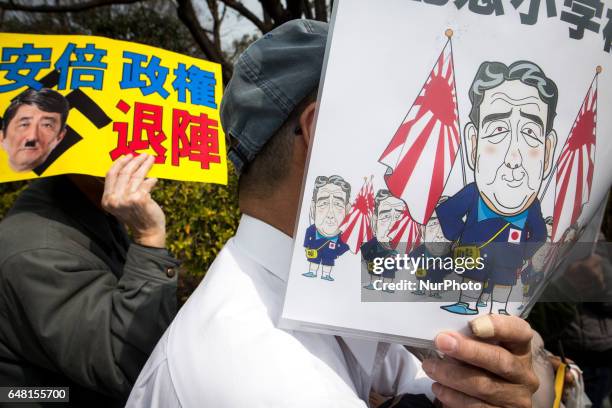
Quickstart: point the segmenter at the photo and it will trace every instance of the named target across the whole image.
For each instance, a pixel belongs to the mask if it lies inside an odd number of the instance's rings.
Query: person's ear
[[[554,154],[557,142],[557,133],[552,129],[546,137],[545,144],[544,171],[543,179],[547,178],[552,169],[552,163],[554,159]]]
[[[475,170],[477,149],[477,145],[478,131],[476,127],[473,123],[469,122],[465,127],[464,134],[465,149],[468,166],[473,170]]]
[[[313,102],[308,105],[300,115],[299,120],[300,127],[303,140],[306,147],[309,147],[312,141],[313,136],[314,132],[314,126],[316,107],[316,102]]]
[[[0,142],[3,142],[4,140],[4,134],[3,130],[0,130]]]

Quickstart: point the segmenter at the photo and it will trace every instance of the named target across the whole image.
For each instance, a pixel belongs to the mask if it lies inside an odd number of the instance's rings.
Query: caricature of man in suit
[[[316,177],[311,208],[311,218],[315,222],[306,229],[304,245],[310,270],[302,275],[306,277],[315,279],[318,275],[318,270],[321,266],[321,280],[334,281],[331,272],[337,258],[346,252],[350,247],[341,240],[340,226],[350,207],[349,203],[351,186],[341,176],[333,175],[329,177],[322,176]]]
[[[463,281],[478,281],[493,295],[489,311],[507,315],[506,306],[512,288],[516,283],[518,271],[531,256],[546,239],[546,227],[537,197],[544,179],[551,173],[557,136],[553,128],[558,96],[557,86],[536,64],[526,61],[518,61],[508,66],[499,62],[484,62],[479,68],[469,93],[472,106],[464,133],[468,164],[473,171],[475,180],[446,201],[438,205],[436,210],[445,238],[457,242],[459,248],[477,248],[477,253],[486,260],[484,268],[468,270],[462,274]],[[464,315],[478,314],[477,304],[482,291],[461,291],[457,303],[440,307],[449,312]]]
[[[390,241],[389,232],[394,225],[402,216],[406,208],[406,204],[401,199],[394,197],[386,188],[378,191],[374,199],[375,207],[371,220],[372,230],[374,235],[372,239],[362,244],[360,249],[363,261],[366,263],[370,277],[370,282],[364,288],[370,290],[375,290],[373,281],[376,278],[388,279],[392,282],[395,278],[397,268],[395,264],[390,267],[384,266],[383,273],[377,274],[373,267],[376,258],[394,258],[398,253],[392,246]],[[382,290],[393,294],[393,290],[387,289]]]

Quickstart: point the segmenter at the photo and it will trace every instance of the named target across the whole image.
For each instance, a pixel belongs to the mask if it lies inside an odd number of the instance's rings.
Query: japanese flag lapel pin
[[[520,243],[521,239],[522,231],[517,229],[511,228],[509,229],[508,242],[511,243]]]

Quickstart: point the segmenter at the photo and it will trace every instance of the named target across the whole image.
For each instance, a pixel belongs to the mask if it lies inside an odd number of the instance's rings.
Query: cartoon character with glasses
[[[309,271],[301,275],[310,278],[317,278],[319,266],[321,268],[321,280],[334,281],[331,272],[337,258],[349,250],[349,246],[341,239],[340,226],[350,208],[349,204],[351,187],[341,176],[333,175],[329,177],[321,176],[316,178],[310,212],[310,218],[315,222],[306,229],[304,244],[307,259],[309,263]]]
[[[558,97],[557,85],[535,64],[527,61],[518,61],[508,66],[499,62],[483,62],[479,68],[469,93],[472,105],[468,123],[464,131],[464,140],[468,165],[474,172],[474,181],[437,207],[436,212],[445,237],[456,242],[455,254],[485,257],[485,268],[469,270],[462,274],[462,280],[480,282],[485,289],[478,291],[461,291],[458,302],[441,308],[452,313],[467,315],[480,313],[477,308],[486,305],[480,299],[483,293],[491,293],[490,312],[507,314],[506,307],[511,291],[517,280],[518,272],[526,260],[530,259],[546,238],[546,226],[541,212],[538,194],[546,177],[551,173],[557,136],[553,127]]]
[[[362,255],[362,259],[366,266],[370,277],[369,283],[363,287],[369,290],[375,290],[374,280],[382,278],[383,283],[387,279],[392,282],[395,278],[397,269],[395,265],[388,267],[385,266],[383,271],[378,275],[374,269],[374,262],[376,258],[394,258],[398,253],[392,246],[390,241],[389,232],[394,225],[402,216],[406,208],[405,202],[395,197],[387,189],[382,189],[377,192],[374,201],[375,205],[374,212],[371,219],[371,224],[374,237],[368,241],[362,244],[360,250]],[[393,293],[393,290],[384,288],[384,292]]]

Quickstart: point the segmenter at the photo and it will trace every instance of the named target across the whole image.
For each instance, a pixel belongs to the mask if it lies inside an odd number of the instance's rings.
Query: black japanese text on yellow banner
[[[114,161],[123,155],[145,153],[155,156],[155,165],[148,176],[189,181],[227,183],[227,169],[225,140],[219,118],[219,107],[222,95],[221,65],[215,63],[135,43],[90,36],[27,35],[0,33],[0,114],[3,118],[0,151],[0,182],[12,181],[70,173],[104,176]],[[61,127],[61,114],[48,114],[49,106],[61,106],[65,98],[69,107],[65,131]]]

